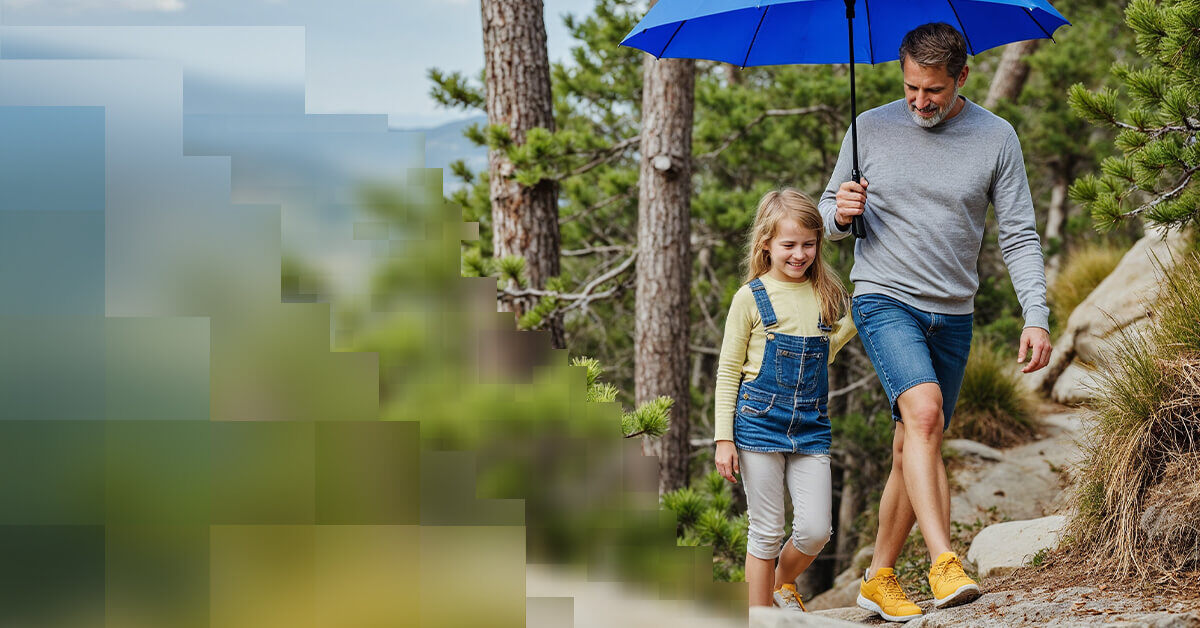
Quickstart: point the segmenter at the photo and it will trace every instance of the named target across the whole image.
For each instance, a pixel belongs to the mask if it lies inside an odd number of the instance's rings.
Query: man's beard
[[[931,128],[942,122],[954,108],[958,101],[958,87],[956,85],[951,99],[945,107],[937,110],[932,117],[922,117],[911,105],[909,106],[910,114],[914,122],[919,126],[926,128]]]

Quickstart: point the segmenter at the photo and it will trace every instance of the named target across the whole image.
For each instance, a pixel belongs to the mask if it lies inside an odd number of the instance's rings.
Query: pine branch
[[[1190,183],[1194,174],[1200,170],[1200,166],[1195,166],[1185,170],[1182,174],[1182,178],[1176,187],[1158,196],[1153,200],[1125,213],[1120,214],[1120,219],[1134,217],[1152,209],[1167,201],[1171,200],[1179,196],[1186,188]]]
[[[599,286],[625,272],[636,260],[637,254],[636,248],[620,265],[591,281],[578,293],[569,294],[556,291],[527,288],[517,290],[506,288],[499,290],[498,298],[502,300],[514,300],[529,296],[543,297],[550,296],[563,301],[571,301],[594,300],[606,296],[610,296],[614,291],[610,290],[603,293],[593,294],[594,290]]]
[[[596,204],[588,207],[579,213],[568,216],[560,220],[560,225],[581,218],[613,204],[631,198],[636,190],[636,186],[632,191],[615,195],[603,200]]]
[[[825,105],[816,105],[811,107],[788,109],[776,109],[764,111],[757,116],[743,128],[726,138],[724,142],[715,150],[696,156],[695,160],[705,160],[712,159],[718,156],[753,128],[769,117],[777,117],[799,115],[805,115],[820,112],[833,112],[832,108]]]
[[[598,151],[598,156],[591,161],[567,173],[556,178],[558,180],[583,174],[599,166],[610,162],[628,148],[639,144],[641,137],[638,135],[620,141],[608,148]]]
[[[872,372],[862,377],[857,381],[842,388],[830,392],[828,396],[831,399],[842,396],[867,385],[871,382],[877,380],[877,375]]]
[[[630,247],[617,245],[589,247],[583,249],[571,250],[562,250],[561,255],[565,257],[581,256],[612,252],[621,252],[628,251]]]

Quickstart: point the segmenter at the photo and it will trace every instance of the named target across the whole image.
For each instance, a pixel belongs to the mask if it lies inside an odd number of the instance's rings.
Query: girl
[[[823,222],[814,203],[800,191],[786,189],[767,193],[759,203],[750,236],[747,282],[734,296],[726,324],[716,382],[715,407],[716,469],[731,483],[739,471],[745,483],[749,524],[745,570],[750,606],[771,604],[804,611],[793,581],[807,568],[831,535],[830,424],[826,408],[828,392],[827,362],[856,332],[846,307],[847,295],[839,279],[821,258]],[[785,489],[790,492],[793,509],[792,536],[783,549]]]

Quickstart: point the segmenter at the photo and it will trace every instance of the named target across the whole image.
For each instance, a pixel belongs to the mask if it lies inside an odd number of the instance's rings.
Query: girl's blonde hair
[[[845,288],[830,266],[823,259],[824,226],[822,218],[815,204],[806,194],[791,188],[785,188],[765,194],[758,206],[750,237],[746,262],[747,271],[746,283],[765,274],[772,268],[768,246],[777,233],[779,223],[786,218],[793,219],[800,228],[814,232],[817,238],[815,258],[805,273],[812,283],[820,305],[822,318],[826,324],[831,324],[841,318],[846,310],[848,298]]]

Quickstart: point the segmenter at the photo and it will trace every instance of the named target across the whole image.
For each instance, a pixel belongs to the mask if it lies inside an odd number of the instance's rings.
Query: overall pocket
[[[748,417],[758,417],[766,414],[774,404],[774,395],[762,392],[743,385],[738,392],[737,407],[737,412],[742,415]]]

